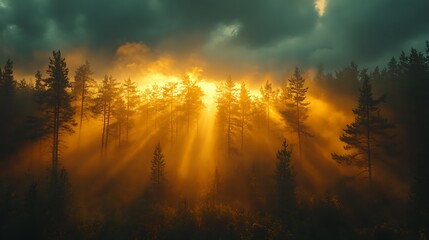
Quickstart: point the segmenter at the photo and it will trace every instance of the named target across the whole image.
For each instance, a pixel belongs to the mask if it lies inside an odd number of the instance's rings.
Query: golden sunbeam
[[[325,10],[327,6],[328,2],[328,0],[316,0],[315,3],[315,7],[318,12],[319,16],[323,16],[325,14]]]

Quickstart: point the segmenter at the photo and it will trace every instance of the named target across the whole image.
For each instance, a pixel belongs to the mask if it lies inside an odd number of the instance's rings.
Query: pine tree
[[[384,153],[388,153],[392,145],[390,145],[392,137],[388,132],[389,129],[393,128],[393,125],[388,122],[387,119],[381,116],[379,104],[383,102],[385,97],[381,96],[380,98],[374,99],[372,93],[371,85],[367,74],[363,71],[362,76],[362,86],[359,90],[360,94],[357,108],[353,109],[353,112],[355,116],[355,120],[352,124],[347,124],[343,134],[340,136],[340,140],[345,144],[344,149],[347,151],[352,151],[352,153],[342,155],[334,153],[332,155],[333,159],[337,161],[340,164],[355,165],[364,168],[368,171],[368,181],[370,189],[372,189],[372,185],[374,157],[381,149]]]
[[[83,118],[85,114],[90,107],[89,103],[92,96],[90,89],[95,85],[95,81],[91,76],[95,73],[91,69],[90,63],[87,60],[83,65],[79,66],[76,71],[74,80],[72,94],[75,100],[80,102],[79,110],[80,114],[79,129],[79,137],[80,137],[82,126]]]
[[[239,123],[241,138],[241,152],[243,152],[244,144],[244,137],[245,131],[249,126],[250,120],[249,120],[251,112],[250,113],[251,102],[251,98],[250,98],[248,89],[247,89],[244,80],[241,84],[240,88],[239,99]]]
[[[174,143],[174,137],[175,129],[177,134],[177,104],[179,96],[179,92],[178,83],[176,82],[168,82],[163,88],[163,98],[168,108],[169,125],[170,137],[170,143],[172,147]]]
[[[312,136],[308,130],[308,128],[305,124],[305,121],[308,117],[309,102],[306,102],[306,94],[308,90],[308,87],[304,87],[305,80],[302,76],[299,68],[295,68],[294,74],[289,80],[289,93],[291,96],[292,103],[288,118],[290,124],[292,125],[293,129],[297,134],[299,150],[299,159],[302,160],[302,136],[304,135],[308,136]]]
[[[141,98],[140,112],[141,112],[144,122],[145,130],[145,134],[148,135],[149,133],[149,125],[151,106],[151,92],[150,88],[146,88],[143,92]]]
[[[4,69],[0,74],[0,113],[2,117],[0,119],[0,123],[4,122],[3,123],[2,127],[8,126],[8,123],[12,121],[13,113],[16,109],[13,105],[15,104],[15,100],[16,90],[17,84],[14,78],[13,71],[13,61],[9,59],[6,62]]]
[[[426,104],[429,74],[429,51],[425,55],[415,49],[411,49],[410,54],[402,56],[403,61],[401,65],[402,79],[404,85],[401,90],[405,92],[405,97],[400,100],[405,100],[404,107],[405,122],[407,127],[407,133],[409,136],[408,146],[409,146],[409,161],[411,164],[411,174],[412,178],[411,185],[411,202],[412,209],[411,221],[412,231],[416,238],[424,236],[429,236],[429,191],[427,185],[429,178],[429,161],[428,163],[429,153],[427,150],[429,146],[427,139],[429,132],[429,128],[427,121],[429,118],[429,112]]]
[[[273,105],[276,100],[278,95],[278,91],[274,89],[273,90],[272,84],[267,78],[265,85],[259,89],[262,97],[262,99],[265,104],[266,110],[267,126],[268,132],[270,129],[270,112]]]
[[[13,61],[9,59],[6,62],[4,69],[1,76],[1,84],[0,86],[2,97],[5,97],[5,100],[11,99],[14,97],[16,89],[16,85],[17,85],[13,75]]]
[[[232,80],[230,76],[226,81],[221,83],[217,88],[217,107],[218,111],[217,116],[221,127],[222,133],[226,135],[227,141],[227,151],[229,156],[232,149],[233,143],[233,137],[237,130],[238,124],[238,111],[239,105],[237,97],[237,89],[234,82]]]
[[[159,127],[159,115],[163,108],[162,99],[162,88],[157,85],[158,84],[154,84],[151,86],[150,93],[149,104],[150,108],[153,113],[154,126],[154,130],[157,131]]]
[[[36,108],[31,116],[28,116],[26,120],[26,125],[27,129],[26,130],[30,139],[35,140],[46,136],[51,133],[50,125],[51,121],[50,119],[50,114],[46,114],[51,110],[51,106],[48,105],[49,99],[48,101],[47,86],[41,72],[38,70],[35,74],[35,83],[33,99],[36,104]]]
[[[49,128],[52,133],[52,171],[56,174],[58,168],[60,137],[61,133],[74,133],[73,127],[77,124],[76,123],[73,118],[75,111],[71,104],[72,97],[69,93],[71,87],[69,82],[68,73],[68,69],[64,58],[62,58],[60,51],[53,51],[53,57],[49,58],[50,62],[47,70],[48,78],[44,79],[44,84],[46,87],[45,96],[43,97],[44,103],[48,107],[47,114],[49,117]]]
[[[133,124],[133,117],[137,109],[139,102],[139,98],[136,83],[132,81],[129,77],[123,84],[124,91],[125,105],[126,109],[125,116],[125,122],[126,138],[126,142],[128,142],[129,134],[129,132]]]
[[[0,86],[4,85],[3,84],[3,72],[1,66],[0,68]]]
[[[388,67],[387,71],[388,77],[389,79],[394,81],[399,79],[400,75],[398,64],[395,58],[393,56],[388,63]]]
[[[164,174],[165,162],[160,143],[158,143],[154,151],[153,156],[151,163],[151,176],[152,184],[157,188],[161,188],[164,183]]]
[[[16,104],[16,82],[13,75],[13,63],[9,58],[6,63],[3,71],[0,71],[0,131],[4,137],[0,139],[0,145],[2,145],[3,150],[7,149],[11,147],[9,143],[11,137],[13,137],[15,125],[14,119],[16,116],[16,111],[18,110]]]
[[[189,76],[185,76],[181,83],[182,88],[181,91],[181,107],[187,128],[187,132],[189,133],[190,127],[195,121],[198,125],[198,119],[200,111],[204,106],[203,101],[202,103],[202,98],[204,94],[201,88],[197,85],[197,81],[191,80]]]
[[[92,108],[93,114],[97,115],[101,114],[103,123],[102,131],[101,148],[102,152],[106,152],[107,150],[110,131],[110,127],[111,123],[110,123],[113,110],[114,100],[118,90],[116,80],[111,76],[105,75],[104,79],[98,89],[98,94],[95,100],[95,104]]]
[[[35,73],[35,89],[37,93],[37,91],[41,91],[45,90],[45,88],[42,74],[39,70]]]
[[[295,181],[293,169],[291,165],[291,156],[292,152],[288,150],[288,146],[285,138],[282,144],[281,148],[277,153],[277,158],[275,174],[276,189],[278,200],[278,209],[281,217],[284,221],[284,218],[290,217],[290,213],[294,210],[295,204]]]
[[[113,98],[112,111],[111,109],[112,115],[111,113],[112,117],[114,117],[116,121],[112,124],[111,124],[113,129],[114,127],[115,131],[115,135],[118,142],[118,146],[120,149],[121,145],[122,134],[122,130],[125,126],[125,131],[126,129],[127,117],[127,105],[125,101],[126,97],[126,90],[124,86],[123,86],[119,88],[118,88]]]

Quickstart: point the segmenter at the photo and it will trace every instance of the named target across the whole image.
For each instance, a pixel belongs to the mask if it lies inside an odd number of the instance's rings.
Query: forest
[[[353,61],[332,71],[325,71],[323,67],[307,68],[294,67],[280,76],[268,73],[256,82],[234,77],[225,71],[221,80],[206,78],[203,67],[190,67],[179,73],[143,81],[132,76],[123,78],[109,72],[99,79],[91,61],[82,62],[75,68],[70,68],[63,52],[55,49],[46,60],[46,66],[29,78],[17,80],[13,58],[7,60],[0,70],[0,239],[429,239],[429,192],[428,129],[429,109],[425,103],[429,86],[429,41],[425,52],[410,48],[386,60],[384,65],[370,69],[359,66]]]

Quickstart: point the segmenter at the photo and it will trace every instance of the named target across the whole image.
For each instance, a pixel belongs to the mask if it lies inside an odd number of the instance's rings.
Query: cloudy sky
[[[93,56],[100,56],[104,59],[114,59],[120,47],[128,43],[138,43],[146,46],[155,54],[168,54],[178,59],[195,56],[214,66],[226,65],[241,68],[248,66],[257,66],[261,68],[279,69],[289,66],[313,67],[322,64],[328,69],[337,69],[347,64],[352,60],[363,66],[372,66],[386,61],[390,56],[397,55],[402,49],[408,50],[411,46],[424,50],[424,41],[429,39],[429,0],[315,0],[253,0],[68,0],[0,0],[0,59],[3,63],[8,58],[13,59],[17,68],[23,71],[32,71],[41,66],[42,57],[54,49],[60,49],[64,52],[78,52]]]

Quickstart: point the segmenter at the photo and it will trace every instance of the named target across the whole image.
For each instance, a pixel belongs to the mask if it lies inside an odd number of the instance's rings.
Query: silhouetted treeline
[[[216,134],[213,141],[214,163],[211,169],[207,182],[200,183],[196,173],[205,174],[196,159],[210,156],[197,154],[189,145],[204,139],[206,132],[200,133],[201,115],[207,106],[203,99],[207,94],[197,78],[186,75],[180,80],[153,84],[141,91],[132,79],[121,80],[107,74],[102,80],[94,79],[90,63],[83,63],[75,72],[74,80],[70,80],[69,71],[60,51],[54,51],[46,72],[36,71],[34,82],[15,79],[11,59],[0,70],[0,239],[331,239],[427,239],[429,235],[429,205],[428,117],[429,111],[425,104],[429,80],[429,42],[426,51],[422,53],[414,49],[388,61],[385,67],[370,69],[360,68],[354,62],[333,73],[326,73],[320,67],[311,86],[321,88],[310,98],[306,95],[312,93],[306,82],[310,77],[298,68],[277,86],[275,81],[265,80],[259,94],[251,94],[245,82],[237,83],[230,77],[218,83],[215,95]],[[328,94],[331,105],[348,110],[354,120],[346,125],[339,139],[332,140],[344,145],[344,152],[331,154],[341,169],[349,169],[347,165],[357,166],[359,177],[369,178],[361,182],[357,176],[343,175],[321,195],[306,195],[299,183],[300,170],[296,166],[318,157],[309,151],[316,149],[310,142],[318,140],[318,127],[307,124],[312,115],[312,99],[318,98],[317,94]],[[63,139],[78,130],[78,151],[97,152],[95,165],[90,168],[91,176],[82,183],[69,175],[82,176],[64,168],[62,151],[69,143]],[[18,155],[28,147],[49,149],[49,170],[36,174],[33,169],[7,171],[33,155]],[[392,196],[390,186],[381,180],[386,173],[393,174],[410,189],[409,194],[403,198]],[[85,126],[92,122],[92,133],[97,136],[97,144],[84,146]],[[101,178],[105,183],[95,191],[85,191]],[[90,157],[70,159],[84,166]],[[130,162],[130,167],[124,170],[119,166]],[[186,165],[179,163],[179,157],[186,158]],[[127,196],[130,192],[136,195],[132,198]],[[188,174],[186,167],[195,172]],[[122,170],[122,175],[113,175]]]

